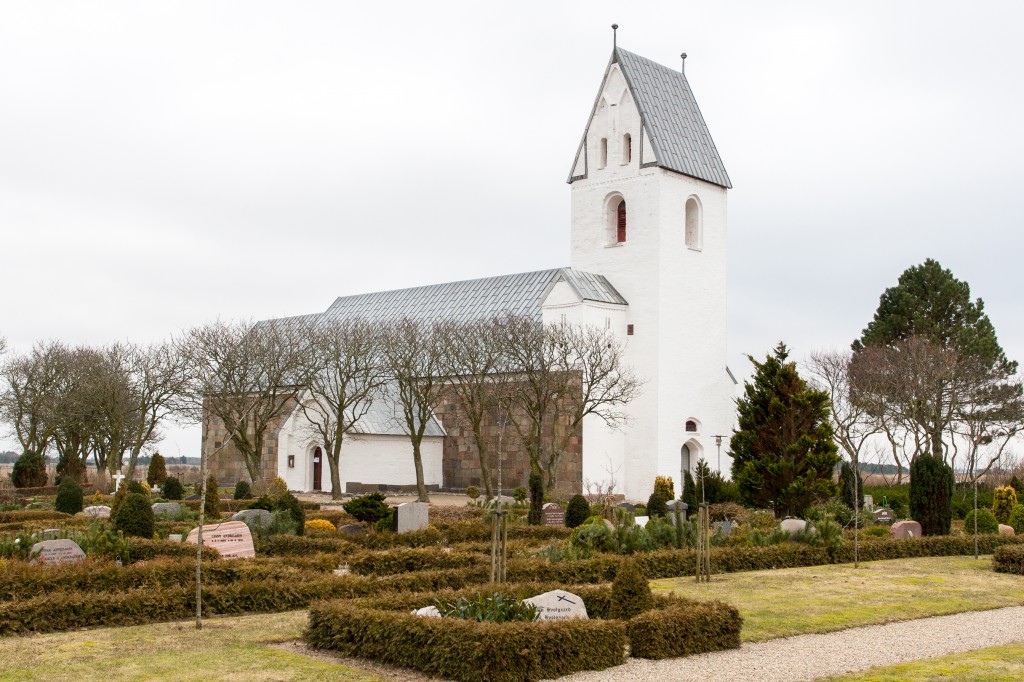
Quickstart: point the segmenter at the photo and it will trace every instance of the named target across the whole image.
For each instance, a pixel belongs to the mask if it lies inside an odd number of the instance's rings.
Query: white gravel
[[[560,678],[560,682],[672,681],[783,682],[808,681],[893,664],[1024,641],[1024,607],[1009,607],[995,610],[971,612],[855,628],[822,635],[804,635],[744,645],[739,649],[683,658],[654,661],[631,658],[626,664],[605,670],[580,673]]]

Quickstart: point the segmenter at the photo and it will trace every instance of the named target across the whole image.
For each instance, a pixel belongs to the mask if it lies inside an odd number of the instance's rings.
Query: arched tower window
[[[622,164],[627,166],[631,161],[631,135],[627,133],[623,136],[622,151]]]
[[[608,158],[608,142],[607,138],[602,138],[600,142],[600,163],[599,168],[603,169],[607,166]]]
[[[685,431],[688,433],[696,433],[700,430],[696,420],[690,419],[685,422]]]
[[[701,220],[701,211],[699,203],[695,197],[691,197],[687,199],[685,206],[685,244],[689,249],[700,250],[702,247]]]
[[[616,208],[616,241],[623,244],[626,240],[626,204],[624,200],[620,200]]]

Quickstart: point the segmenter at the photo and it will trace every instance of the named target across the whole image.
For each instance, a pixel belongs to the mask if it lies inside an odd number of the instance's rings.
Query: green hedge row
[[[424,570],[439,570],[489,565],[489,558],[482,554],[453,550],[449,548],[396,548],[388,551],[366,551],[353,554],[347,558],[348,566],[353,573],[361,575],[392,575]]]
[[[563,586],[558,582],[478,586],[474,589],[398,595],[316,604],[310,609],[310,625],[305,637],[315,647],[336,650],[344,654],[365,657],[458,680],[532,680],[561,676],[575,671],[605,668],[623,662],[623,631],[613,625],[623,625],[634,657],[665,658],[739,647],[742,620],[736,608],[721,602],[699,602],[668,595],[655,595],[654,609],[627,622],[608,620],[611,604],[611,591],[609,587],[579,586],[570,589],[583,599],[591,619],[553,622],[492,624],[449,619],[421,618],[409,615],[409,610],[431,604],[436,599],[453,600],[483,592],[503,591],[524,598]],[[606,646],[606,639],[614,637],[614,649]],[[588,648],[585,637],[595,638]]]
[[[16,510],[0,512],[0,524],[5,524],[29,521],[50,520],[64,520],[72,518],[71,515],[52,510]]]
[[[133,537],[128,537],[128,544],[129,554],[132,562],[153,560],[159,558],[194,558],[196,554],[196,544],[166,540],[155,540]],[[203,551],[204,561],[220,559],[219,551],[204,544]]]
[[[174,587],[194,583],[195,563],[194,556],[185,558],[164,559],[123,566],[108,561],[56,565],[41,567],[13,561],[0,575],[0,601],[34,598],[48,593],[81,591],[90,592],[112,592],[123,589]],[[228,584],[236,581],[277,580],[297,581],[318,579],[325,576],[333,567],[333,563],[316,557],[303,560],[245,559],[204,563],[203,570],[204,585]]]
[[[1024,575],[1024,545],[1006,545],[996,548],[993,558],[994,570],[998,572],[1017,574]]]
[[[305,556],[318,553],[347,555],[361,550],[361,546],[341,537],[312,537],[280,534],[271,536],[265,539],[257,539],[255,546],[258,555],[283,557],[296,556]]]
[[[625,623],[608,620],[573,620],[536,623],[486,623],[444,618],[424,618],[404,613],[359,607],[346,602],[320,602],[311,607],[306,639],[313,647],[338,651],[344,655],[368,658],[454,680],[473,681],[515,682],[560,677],[577,671],[602,669],[623,663],[627,641]]]

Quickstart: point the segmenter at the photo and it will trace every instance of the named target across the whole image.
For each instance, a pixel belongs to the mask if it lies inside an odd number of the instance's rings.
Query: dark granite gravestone
[[[557,503],[551,502],[543,505],[542,509],[543,515],[543,525],[550,526],[565,526],[565,510]]]

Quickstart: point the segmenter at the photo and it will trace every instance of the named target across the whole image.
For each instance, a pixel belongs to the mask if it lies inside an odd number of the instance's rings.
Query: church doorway
[[[684,488],[686,480],[686,472],[691,471],[691,452],[689,446],[684,444],[681,448],[681,465],[679,483],[679,496],[681,500],[683,498]]]
[[[322,490],[322,466],[323,454],[321,448],[316,447],[313,452],[313,490],[318,491]]]

